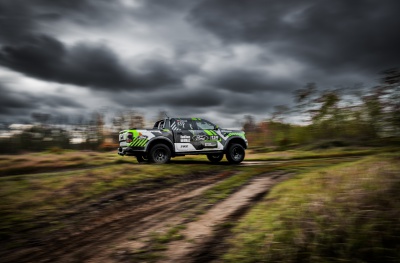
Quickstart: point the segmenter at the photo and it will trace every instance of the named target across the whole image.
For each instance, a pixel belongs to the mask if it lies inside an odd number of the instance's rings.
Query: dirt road
[[[267,193],[271,186],[287,178],[288,174],[273,172],[257,176],[247,183],[239,188],[228,198],[216,204],[206,204],[203,193],[220,182],[234,175],[235,171],[224,171],[222,172],[194,173],[181,178],[180,182],[165,188],[166,182],[160,181],[157,187],[146,188],[145,186],[121,190],[103,197],[95,203],[87,204],[75,208],[75,212],[69,217],[64,219],[67,227],[46,236],[42,234],[40,239],[29,240],[29,245],[1,256],[1,262],[172,262],[206,262],[216,257],[220,249],[214,242],[221,243],[222,239],[218,229],[223,225],[235,220],[247,210],[256,201]]]

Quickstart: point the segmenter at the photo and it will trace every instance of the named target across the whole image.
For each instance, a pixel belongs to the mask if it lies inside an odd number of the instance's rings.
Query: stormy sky
[[[54,116],[69,116],[70,120],[79,115],[88,115],[94,111],[136,110],[153,120],[162,109],[173,116],[192,117],[204,117],[222,125],[232,126],[245,115],[251,114],[259,120],[270,116],[276,105],[293,104],[293,91],[310,82],[315,82],[321,89],[339,86],[351,87],[355,84],[374,85],[379,78],[379,71],[400,66],[400,35],[397,31],[400,25],[400,0],[337,0],[333,1],[315,0],[139,0],[0,0],[0,119],[4,122],[22,122],[30,120],[33,112],[48,113]]]

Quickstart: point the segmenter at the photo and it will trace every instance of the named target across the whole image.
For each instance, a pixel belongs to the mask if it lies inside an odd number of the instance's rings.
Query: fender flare
[[[226,151],[228,147],[228,146],[231,142],[232,140],[237,141],[245,148],[243,149],[247,149],[247,145],[246,140],[239,136],[232,136],[227,139],[225,143],[224,148],[223,150]]]
[[[174,144],[173,143],[169,138],[163,137],[156,137],[149,140],[149,141],[146,145],[144,150],[147,154],[150,146],[150,149],[152,146],[158,142],[161,142],[168,145],[170,147],[171,151],[171,153],[173,153],[175,152],[174,148]]]

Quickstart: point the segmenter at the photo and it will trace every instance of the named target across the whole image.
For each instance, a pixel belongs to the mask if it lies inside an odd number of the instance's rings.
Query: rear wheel
[[[212,162],[212,163],[216,163],[222,160],[223,156],[223,154],[207,154],[207,156],[208,160]]]
[[[167,146],[163,144],[156,144],[155,146],[151,148],[149,156],[149,160],[152,162],[160,164],[168,163],[171,157],[171,151],[168,146]]]
[[[226,154],[226,157],[230,164],[238,164],[242,162],[245,156],[245,150],[242,145],[233,143],[235,144],[230,145]]]

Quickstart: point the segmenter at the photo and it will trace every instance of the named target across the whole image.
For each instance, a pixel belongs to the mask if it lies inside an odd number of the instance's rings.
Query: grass
[[[348,157],[355,156],[363,156],[372,155],[384,152],[398,151],[398,148],[387,147],[377,148],[353,147],[338,147],[334,148],[319,150],[303,150],[299,149],[295,150],[280,151],[261,153],[257,151],[249,152],[246,158],[247,161],[270,161],[293,160],[328,158]]]
[[[0,176],[4,176],[28,174],[53,172],[57,172],[61,170],[89,168],[95,168],[101,166],[106,166],[115,164],[136,163],[135,157],[123,157],[119,156],[114,152],[92,152],[62,151],[54,153],[52,150],[46,152],[18,155],[3,155],[0,159]],[[251,150],[247,151],[246,161],[264,161],[323,158],[356,156],[369,155],[384,151],[390,151],[392,148],[378,148],[374,149],[368,148],[351,148],[341,147],[326,150],[312,151],[293,150],[276,152],[258,153]],[[174,163],[185,162],[208,162],[207,158],[201,154],[197,156],[189,156],[174,158]]]
[[[400,195],[400,157],[395,154],[387,154],[383,156],[366,158],[358,162],[339,165],[302,174],[275,187],[268,196],[245,216],[233,230],[233,235],[229,241],[231,248],[223,257],[224,262],[398,262],[400,258]]]
[[[348,159],[304,159],[300,156],[310,156],[303,152],[280,152],[282,158],[295,158],[291,162],[275,163],[271,162],[258,166],[246,166],[210,165],[205,156],[192,156],[176,158],[176,162],[169,165],[138,165],[134,157],[121,157],[112,152],[107,153],[62,151],[55,154],[51,152],[38,153],[15,156],[0,156],[0,239],[5,240],[10,240],[18,233],[23,233],[38,228],[43,229],[43,235],[64,228],[64,222],[59,219],[74,210],[76,206],[96,201],[110,193],[136,186],[145,187],[168,187],[180,182],[180,178],[195,171],[199,173],[217,171],[224,177],[220,182],[208,190],[199,199],[201,203],[194,214],[188,215],[194,218],[212,205],[224,199],[255,176],[268,172],[282,170],[289,172],[308,172],[319,168],[346,161]],[[249,152],[249,157],[255,160],[270,160],[272,154],[254,155]],[[160,240],[170,240],[175,234],[160,236]],[[155,242],[161,248],[163,242]],[[16,245],[8,242],[9,247]],[[332,150],[326,154],[333,154]],[[182,164],[177,160],[183,160]]]
[[[187,227],[184,225],[178,225],[168,229],[167,231],[160,233],[153,233],[150,243],[155,244],[164,244],[168,243],[172,241],[184,239],[184,236],[179,232]]]
[[[115,163],[121,158],[114,153],[80,152],[62,151],[64,152],[53,154],[55,153],[47,152],[19,155],[4,155],[0,161],[0,176],[4,176],[25,174],[40,173],[56,171],[63,169],[91,167],[110,165]]]
[[[120,164],[105,167],[63,172],[58,172],[39,174],[9,176],[0,178],[0,237],[8,239],[15,232],[22,232],[46,224],[51,228],[56,230],[64,226],[57,224],[58,219],[75,208],[75,206],[93,201],[113,191],[137,186],[150,188],[155,187],[167,187],[179,182],[181,176],[193,173],[193,169],[198,173],[219,169],[224,170],[224,166],[219,166],[175,165],[148,165]]]

